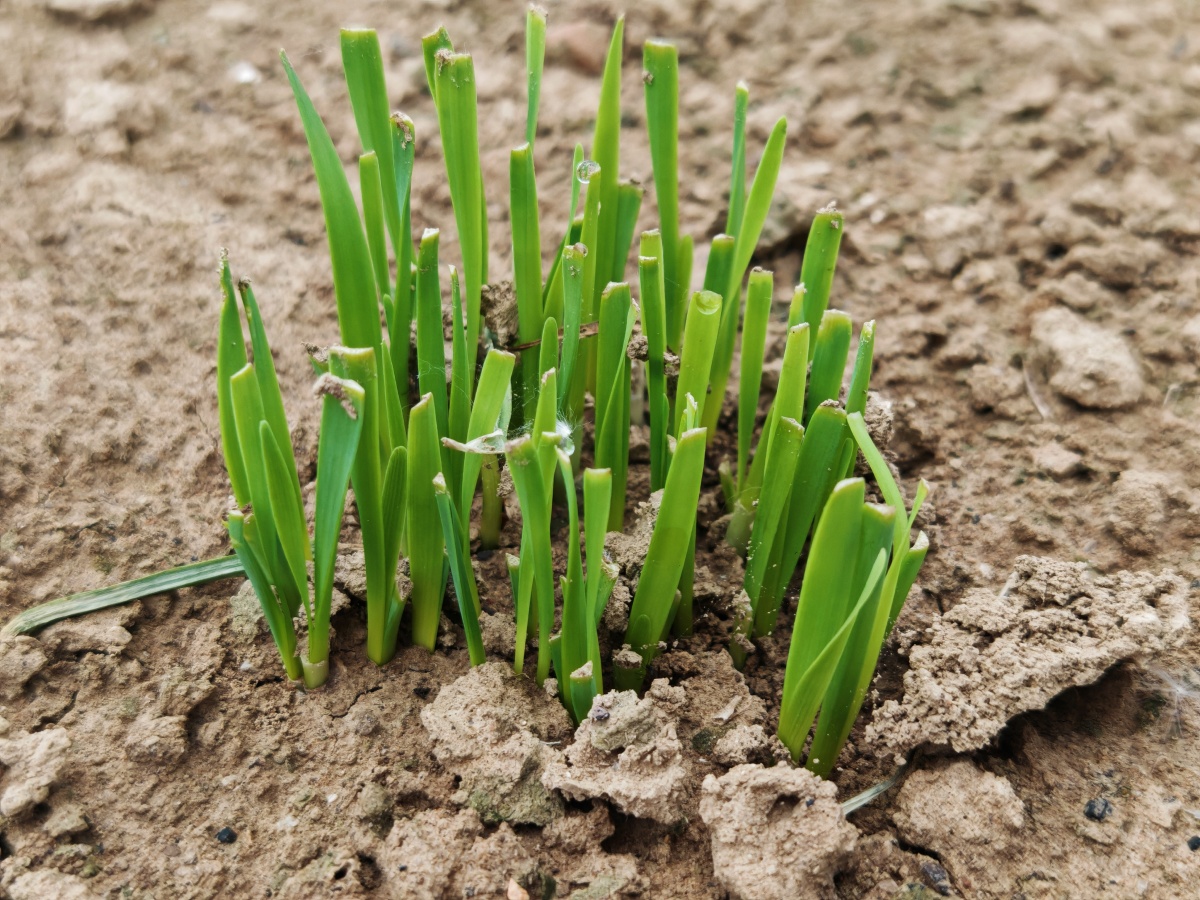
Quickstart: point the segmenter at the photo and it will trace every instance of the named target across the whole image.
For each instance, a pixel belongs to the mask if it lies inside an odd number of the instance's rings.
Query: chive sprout
[[[510,155],[510,220],[518,346],[500,346],[480,311],[489,270],[474,63],[441,28],[422,39],[426,76],[435,106],[462,265],[448,265],[449,297],[443,289],[440,231],[428,228],[414,245],[410,216],[416,137],[410,118],[390,111],[378,37],[368,29],[341,32],[343,65],[361,148],[357,200],[326,127],[286,55],[282,58],[312,158],[327,234],[340,338],[316,366],[321,407],[315,509],[310,534],[285,410],[259,307],[249,282],[235,282],[223,256],[216,371],[221,443],[235,504],[226,524],[236,558],[212,560],[50,604],[7,626],[10,632],[162,590],[242,572],[254,586],[288,678],[315,689],[327,679],[333,571],[347,491],[352,486],[366,568],[367,657],[382,666],[395,656],[406,611],[411,643],[434,650],[448,585],[452,582],[471,666],[485,661],[470,527],[474,498],[482,484],[481,547],[501,545],[500,458],[511,473],[521,517],[518,553],[507,556],[516,632],[513,668],[522,673],[529,639],[536,638],[538,683],[554,677],[562,702],[577,723],[588,714],[609,670],[618,689],[640,689],[669,635],[692,634],[697,517],[704,472],[739,348],[735,455],[718,463],[731,544],[745,555],[744,601],[735,616],[730,652],[739,667],[778,623],[783,598],[807,548],[784,682],[778,733],[796,761],[816,720],[807,766],[822,776],[831,770],[860,709],[881,651],[929,550],[928,538],[911,532],[928,488],[922,482],[909,510],[865,423],[876,323],[862,325],[848,388],[841,392],[854,330],[850,316],[829,306],[845,217],[831,205],[815,214],[789,313],[779,385],[758,422],[775,275],[750,264],[770,208],[785,150],[787,123],[775,123],[747,187],[747,86],[735,90],[729,208],[723,233],[712,239],[701,290],[692,291],[692,238],[681,233],[679,205],[679,61],[673,44],[649,40],[643,49],[644,90],[659,226],[638,232],[643,189],[620,178],[622,19],[617,20],[606,57],[591,147],[576,146],[563,190],[570,195],[562,238],[544,242],[534,153],[545,51],[546,14],[531,8],[526,21],[527,104],[524,131]],[[628,487],[630,429],[644,417],[649,427],[650,488],[659,505],[624,635],[610,667],[601,654],[600,629],[619,572],[604,552],[606,531],[623,529]],[[556,573],[551,520],[556,498],[567,517],[565,567]],[[581,468],[587,395],[594,409],[592,467]],[[884,501],[867,502],[865,479],[853,477],[860,452]],[[442,306],[448,300],[451,350],[448,380]],[[406,556],[411,589],[401,597],[396,572]],[[625,263],[637,239],[636,299]],[[542,246],[556,247],[544,268]]]

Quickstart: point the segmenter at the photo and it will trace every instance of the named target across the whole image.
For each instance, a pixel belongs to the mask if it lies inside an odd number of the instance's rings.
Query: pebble
[[[942,896],[948,896],[952,893],[952,889],[947,870],[938,863],[930,862],[923,862],[920,867],[922,874],[934,890]]]
[[[222,844],[233,844],[237,839],[237,834],[232,828],[226,827],[219,830],[216,834],[217,841]]]
[[[1110,801],[1104,798],[1095,798],[1088,801],[1085,807],[1084,812],[1085,816],[1094,821],[1100,822],[1106,819],[1113,811],[1113,807]]]
[[[1195,835],[1188,839],[1187,844],[1190,851],[1195,852],[1200,849],[1200,835]]]
[[[1052,443],[1036,449],[1032,454],[1033,462],[1038,469],[1056,479],[1065,478],[1079,471],[1082,461],[1082,456],[1056,443]]]

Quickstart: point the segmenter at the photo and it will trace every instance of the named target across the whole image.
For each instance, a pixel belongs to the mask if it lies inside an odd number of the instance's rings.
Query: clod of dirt
[[[0,814],[7,818],[20,816],[48,798],[51,788],[58,780],[66,763],[66,756],[72,742],[66,729],[59,727],[33,733],[21,733],[0,739],[0,761],[7,769],[3,779],[3,792],[0,796]],[[9,727],[7,722],[0,718],[0,733],[6,733]]]
[[[562,813],[562,802],[543,786],[541,775],[549,754],[544,742],[561,740],[570,734],[570,722],[562,705],[536,688],[534,681],[515,675],[505,663],[495,662],[472,668],[468,673],[442,688],[436,699],[421,711],[421,721],[434,743],[434,754],[444,767],[462,780],[458,800],[476,810],[483,821],[492,824],[501,821],[545,825]]]
[[[506,349],[510,348],[516,341],[518,330],[517,304],[513,284],[509,280],[494,284],[484,285],[481,292],[481,317],[495,337],[496,346]]]
[[[591,809],[583,814],[572,810],[545,828],[541,835],[545,846],[561,851],[572,864],[557,876],[559,881],[572,885],[588,885],[584,890],[572,893],[572,897],[606,897],[621,894],[636,894],[644,887],[635,856],[628,854],[607,853],[602,850],[602,843],[614,834],[614,829],[607,804],[594,800]]]
[[[189,673],[185,667],[177,666],[165,673],[160,682],[158,698],[158,714],[164,716],[186,716],[198,705],[210,696],[214,689],[210,676],[202,676]]]
[[[260,627],[265,628],[265,622],[260,601],[254,591],[253,586],[247,578],[230,600],[230,613],[232,632],[241,643],[252,644],[260,632]]]
[[[1103,410],[1120,409],[1134,405],[1142,396],[1144,384],[1140,366],[1131,349],[1123,338],[1063,307],[1054,307],[1040,313],[1033,319],[1031,336],[1034,356],[1045,366],[1049,376],[1049,385],[1056,393],[1084,407]]]
[[[1064,447],[1058,443],[1049,443],[1035,449],[1032,453],[1032,461],[1039,471],[1043,472],[1056,479],[1066,478],[1080,470],[1082,461],[1081,455]]]
[[[497,614],[489,614],[485,612],[479,616],[479,620],[484,648],[488,655],[511,659],[514,653],[516,628],[513,615]]]
[[[715,742],[711,755],[712,762],[731,768],[739,765],[754,764],[769,766],[785,761],[789,757],[789,753],[777,736],[766,732],[762,725],[740,725],[727,732]]]
[[[1107,286],[1123,290],[1136,286],[1150,268],[1162,258],[1162,251],[1158,243],[1128,238],[1123,240],[1111,241],[1101,246],[1079,245],[1072,248],[1063,263],[1068,267],[1079,266]]]
[[[619,567],[626,581],[635,583],[643,565],[661,503],[663,492],[660,490],[650,495],[648,501],[639,503],[633,525],[626,532],[610,532],[606,535],[605,552]]]
[[[1108,291],[1097,283],[1087,278],[1081,272],[1071,272],[1062,279],[1043,283],[1039,289],[1039,293],[1050,297],[1079,312],[1085,312],[1108,305],[1111,301]],[[1058,242],[1066,245],[1075,241],[1062,240]]]
[[[1158,545],[1168,520],[1167,497],[1172,491],[1172,479],[1163,473],[1129,470],[1122,473],[1113,486],[1108,524],[1110,530],[1124,548],[1132,553],[1145,554],[1153,552]]]
[[[985,747],[1013,716],[1040,708],[1064,689],[1093,683],[1116,662],[1152,655],[1179,643],[1189,628],[1185,582],[1172,573],[1155,574],[1122,572],[1112,576],[1096,575],[1085,565],[1022,555],[999,596],[985,590],[970,592],[958,605],[934,621],[927,641],[911,648],[903,701],[886,701],[867,730],[867,741],[901,754],[923,743],[952,747],[958,753]]]
[[[124,627],[137,617],[137,612],[130,607],[122,607],[79,618],[64,620],[49,626],[40,633],[39,639],[47,652],[52,656],[70,656],[87,652],[93,652],[111,655],[119,654],[132,639],[132,634]]]
[[[398,874],[395,881],[396,895],[419,900],[438,900],[452,894],[447,889],[453,873],[458,869],[461,857],[483,830],[478,817],[468,809],[453,814],[443,809],[420,811],[410,819],[397,821],[386,841],[383,862],[387,869]]]
[[[805,770],[782,766],[767,768],[755,765],[739,765],[720,778],[710,775],[703,782],[699,813],[712,832],[714,876],[738,900],[795,900],[834,897],[833,878],[854,851],[859,832],[845,820],[835,786]]]
[[[993,858],[1006,856],[1020,845],[1027,823],[1024,807],[1008,779],[981,770],[970,760],[956,760],[945,765],[920,770],[909,775],[899,794],[894,819],[901,838],[909,844],[932,851],[960,878],[968,878],[978,884],[987,884],[993,876]]]
[[[979,206],[964,206],[945,205],[931,207],[925,211],[923,218],[922,240],[925,252],[937,274],[946,275],[954,273],[966,261],[976,257],[994,255],[1000,248],[1000,229],[995,216]]]
[[[74,803],[55,804],[43,827],[43,831],[53,838],[82,833],[90,827],[82,807]]]
[[[185,756],[189,747],[185,715],[153,717],[144,716],[134,721],[128,730],[124,744],[126,756],[133,761],[157,765],[173,765]]]
[[[91,891],[86,881],[78,876],[65,873],[50,869],[41,869],[19,875],[7,887],[8,896],[13,900],[45,900],[50,897],[59,900],[96,900],[99,895]]]
[[[688,799],[688,770],[674,723],[650,694],[639,700],[633,691],[612,691],[594,700],[591,713],[577,729],[574,743],[563,752],[554,754],[542,773],[542,782],[548,789],[560,791],[572,800],[607,799],[626,814],[671,825],[683,817]]]
[[[46,665],[47,659],[39,641],[29,636],[13,636],[0,640],[0,698],[11,702],[19,697],[26,683]]]

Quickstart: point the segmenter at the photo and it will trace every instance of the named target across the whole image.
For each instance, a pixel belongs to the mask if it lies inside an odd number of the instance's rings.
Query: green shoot
[[[517,621],[515,672],[521,672],[525,638],[531,617],[536,617],[538,636],[537,681],[541,684],[549,674],[551,657],[550,634],[554,618],[554,592],[552,554],[550,535],[550,506],[553,494],[554,469],[561,437],[556,430],[555,399],[557,395],[556,371],[552,369],[543,376],[532,431],[508,443],[505,452],[520,506],[522,519],[521,559],[518,582],[520,592],[514,597]]]
[[[382,212],[389,233],[395,243],[401,239],[401,208],[407,198],[398,194],[395,189],[398,185],[390,114],[380,45],[375,31],[343,29],[341,33],[341,52],[344,71],[357,127],[365,152],[376,154],[383,199]],[[380,283],[380,294],[390,294],[386,279]],[[382,262],[386,272],[386,256]]]
[[[790,417],[782,417],[772,432],[764,479],[764,488],[754,521],[748,549],[744,588],[755,611],[770,562],[778,560],[775,551],[778,533],[790,500],[804,431],[798,421]],[[729,649],[739,665],[744,661],[744,645],[736,639]],[[746,622],[738,630],[738,634],[746,634]]]
[[[687,284],[680,281],[678,264],[679,246],[678,123],[679,90],[678,85],[678,53],[675,45],[657,41],[646,41],[643,52],[644,86],[653,175],[659,215],[662,246],[661,264],[664,287],[663,299],[666,316],[665,324],[669,347],[677,352],[682,334],[683,316],[687,295]]]
[[[457,53],[440,41],[442,31],[425,39],[427,68],[438,117],[446,169],[463,262],[464,299],[466,307],[466,346],[472,350],[479,344],[481,288],[486,278],[487,258],[486,218],[480,160],[474,64],[470,54]],[[469,367],[469,393],[473,393],[474,359]],[[430,62],[428,51],[433,42],[439,44]]]
[[[654,230],[642,235],[638,265],[641,296],[642,331],[646,338],[648,359],[647,364],[650,429],[651,492],[656,491],[664,487],[668,462],[668,436],[670,432],[670,407],[664,361],[667,339],[665,312],[665,294],[661,236]]]
[[[683,432],[678,438],[646,558],[633,600],[625,642],[642,660],[637,667],[617,667],[613,674],[619,690],[639,689],[645,679],[646,668],[659,652],[659,644],[669,632],[678,602],[677,594],[695,529],[695,512],[703,471],[706,436],[703,428],[693,428]]]
[[[821,318],[816,340],[816,348],[813,354],[808,395],[806,399],[805,416],[806,421],[815,409],[827,401],[838,399],[840,393],[847,360],[852,331],[851,317],[841,311],[829,310]]]
[[[397,386],[398,398],[403,411],[407,412],[409,401],[409,366],[412,313],[413,253],[411,222],[411,183],[415,152],[415,130],[411,119],[399,112],[391,116],[393,157],[395,165],[395,192],[401,207],[400,235],[395,238],[396,280],[391,304],[386,309],[392,368]]]
[[[603,691],[600,651],[597,630],[597,606],[608,601],[603,582],[603,542],[612,494],[611,473],[607,470],[587,469],[584,474],[584,491],[588,573],[585,581],[582,569],[579,520],[570,456],[559,447],[556,451],[559,471],[565,483],[569,517],[567,572],[561,581],[563,600],[560,657],[556,670],[563,702],[577,723],[589,713],[594,697]]]
[[[764,480],[773,430],[781,417],[788,417],[802,422],[807,371],[808,328],[805,324],[789,329],[777,392],[763,427],[758,446],[744,481],[736,486],[734,506],[726,537],[727,541],[744,553],[748,543],[753,522]]]
[[[471,666],[481,665],[485,661],[485,657],[479,620],[476,606],[478,593],[473,569],[464,553],[460,538],[462,529],[454,502],[443,474],[439,472],[433,479],[433,486],[454,585],[467,642]]]
[[[711,377],[714,402],[706,407],[705,426],[713,429],[722,406],[731,366],[741,305],[741,286],[767,216],[774,193],[786,142],[786,120],[781,118],[776,123],[769,137],[749,192],[735,236],[736,243],[728,284],[719,291],[723,297],[720,334]]]
[[[595,410],[595,441],[594,458],[597,467],[612,470],[613,496],[608,525],[610,530],[621,530],[623,526],[629,451],[631,378],[631,361],[626,353],[637,314],[636,306],[632,303],[629,286],[622,283],[609,285],[602,296],[599,321]]]
[[[617,244],[620,218],[619,155],[621,71],[623,53],[624,17],[619,17],[613,30],[602,78],[601,92],[590,157],[599,167],[599,206],[594,243],[584,238],[594,265],[592,297],[598,299],[608,282],[620,279],[617,257]],[[590,354],[588,384],[594,383],[595,356]],[[618,263],[623,270],[624,258]],[[594,303],[584,309],[595,309]],[[584,321],[596,321],[594,317]]]
[[[741,485],[745,480],[756,418],[761,385],[765,343],[773,290],[773,273],[756,268],[750,275],[745,320],[742,332],[737,425],[737,467],[734,484]]]
[[[680,363],[680,372],[676,393],[675,416],[672,433],[679,433],[685,406],[680,400],[689,395],[695,399],[702,416],[708,399],[709,376],[713,354],[717,342],[721,304],[721,295],[708,291],[701,291],[693,294],[685,324],[683,352]]]
[[[801,270],[802,295],[804,299],[800,314],[814,331],[822,319],[827,308],[841,240],[844,232],[844,216],[831,204],[816,214],[809,232]],[[789,326],[796,324],[800,321],[794,307],[789,319]],[[816,343],[810,349],[810,360],[816,351]]]
[[[448,404],[445,365],[445,350],[442,321],[442,303],[438,260],[439,231],[427,228],[420,241],[416,277],[416,357],[419,388],[422,396],[429,396],[433,407],[438,435],[449,435]]]
[[[736,235],[740,231],[745,209],[746,187],[746,159],[745,142],[746,124],[749,100],[749,88],[744,82],[739,82],[735,89],[733,142],[730,193],[730,203],[726,221],[725,232],[730,235]]]
[[[432,652],[435,648],[445,584],[446,562],[443,531],[432,526],[441,518],[432,480],[442,469],[434,395],[426,393],[411,410],[407,467],[407,539],[411,583],[412,633],[413,643]]]
[[[545,53],[547,19],[544,11],[532,5],[527,12],[526,23],[527,112],[526,121],[525,142],[532,147],[535,141]]]
[[[369,347],[381,352],[382,335],[373,266],[361,219],[340,159],[327,130],[285,54],[280,55],[297,104],[308,143],[323,208],[332,266],[334,290],[343,345],[353,347]]]
[[[244,575],[245,571],[238,556],[230,555],[195,562],[103,588],[84,591],[42,603],[22,611],[0,628],[0,637],[34,634],[46,626],[65,619],[93,613],[142,599],[220,580]]]
[[[537,195],[532,144],[526,143],[510,152],[510,192],[514,278],[514,288],[518,311],[518,338],[522,345],[529,346],[540,339],[544,321],[542,295],[540,233]],[[519,365],[517,408],[523,412],[518,421],[524,423],[531,419],[535,407],[539,375],[536,352],[523,352]]]
[[[386,430],[382,428],[381,380],[378,375],[375,352],[371,349],[332,348],[330,352],[331,371],[337,376],[357,382],[364,390],[362,434],[351,476],[363,542],[367,588],[367,656],[378,665],[384,665],[394,654],[403,604],[396,591],[395,576],[400,547],[400,520],[384,508],[385,476],[392,463],[398,467],[391,475],[395,492],[395,479],[402,476],[406,465],[406,450],[399,446],[394,462],[387,441]]]

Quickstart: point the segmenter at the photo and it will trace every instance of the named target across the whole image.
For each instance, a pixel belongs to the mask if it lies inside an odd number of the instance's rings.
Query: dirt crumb
[[[483,821],[492,824],[502,821],[545,825],[561,814],[561,801],[542,786],[541,773],[550,753],[545,742],[560,740],[571,732],[567,713],[556,699],[538,690],[532,680],[514,675],[509,665],[494,661],[471,669],[468,673],[442,688],[436,699],[421,711],[421,721],[434,743],[434,753],[443,766],[461,779],[457,801],[476,810]]]
[[[546,766],[541,779],[548,789],[559,791],[572,800],[596,798],[608,799],[625,814],[670,825],[682,818],[689,799],[689,770],[674,723],[651,696],[639,700],[633,691],[613,692],[597,697],[590,714],[577,729],[574,743],[564,751],[555,754]]]
[[[43,650],[39,641],[30,636],[16,636],[0,639],[0,698],[10,701],[18,698],[29,679],[43,669],[47,662],[47,657]]]
[[[901,838],[909,844],[933,851],[959,879],[965,877],[985,885],[991,877],[991,859],[1007,856],[1026,831],[1027,819],[1022,803],[1008,779],[982,770],[969,760],[956,760],[910,774],[899,793],[894,819]]]
[[[789,753],[776,736],[766,732],[762,725],[739,725],[727,732],[715,742],[711,756],[712,760],[720,765],[732,768],[739,765],[754,764],[770,766],[788,759]]]
[[[712,832],[712,847],[715,876],[734,898],[741,900],[799,900],[834,897],[833,878],[854,851],[859,831],[845,821],[834,784],[825,782],[806,770],[780,766],[766,768],[756,765],[739,765],[720,778],[710,775],[704,779],[699,813]]]
[[[421,900],[438,900],[451,895],[452,876],[461,869],[461,859],[483,828],[474,812],[468,809],[453,813],[443,809],[420,811],[410,819],[397,821],[386,841],[383,861],[388,871],[398,873],[395,879],[396,895]]]
[[[1169,572],[1158,575],[1124,572],[1111,576],[1097,575],[1085,564],[1022,555],[1002,592],[974,590],[949,612],[934,620],[926,641],[911,648],[903,701],[886,701],[867,730],[867,741],[901,754],[923,743],[951,747],[959,753],[984,748],[1014,715],[1039,708],[1066,688],[1093,683],[1116,662],[1144,657],[1179,643],[1189,626],[1184,580]]]
[[[126,755],[132,761],[149,764],[170,766],[182,759],[188,751],[188,741],[186,717],[182,716],[139,717],[129,728],[124,745]]]
[[[20,733],[0,739],[0,762],[7,768],[3,780],[3,792],[0,796],[0,814],[8,818],[19,817],[47,799],[51,788],[59,779],[65,767],[72,740],[65,728],[57,727],[34,733]],[[7,731],[7,722],[0,730]]]
[[[1049,386],[1059,395],[1089,409],[1111,410],[1129,407],[1138,402],[1144,390],[1141,368],[1130,347],[1122,337],[1063,307],[1054,307],[1037,315],[1033,321],[1031,338],[1034,356],[1044,365],[1049,377]]]
[[[90,889],[86,881],[78,876],[50,869],[41,869],[36,871],[27,872],[17,876],[7,888],[8,896],[13,900],[46,900],[51,897],[57,900],[94,900],[99,896]]]

